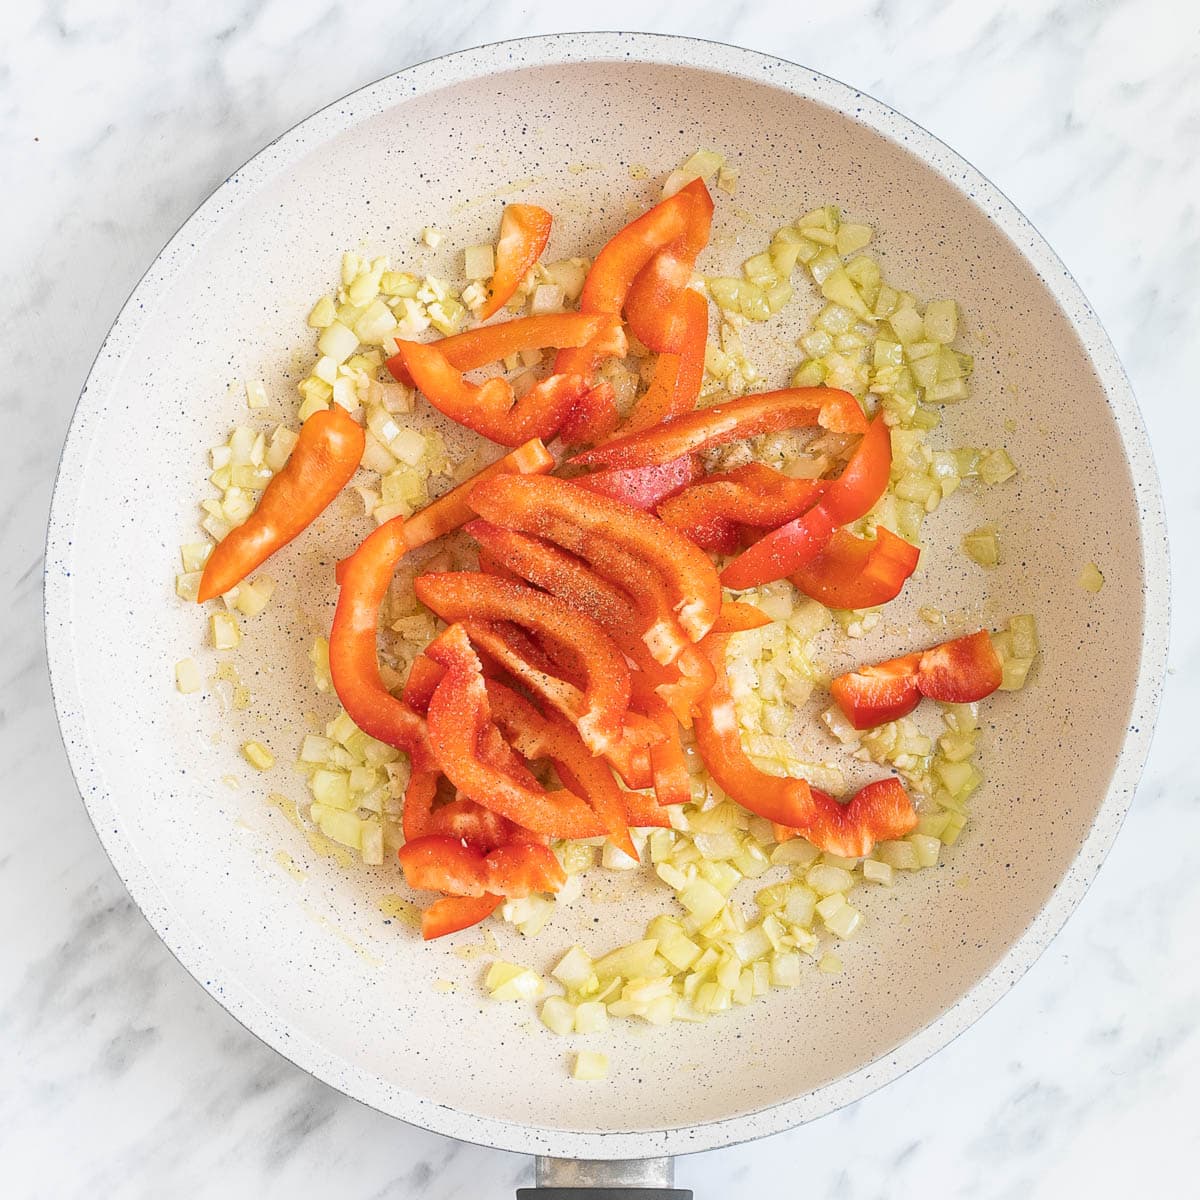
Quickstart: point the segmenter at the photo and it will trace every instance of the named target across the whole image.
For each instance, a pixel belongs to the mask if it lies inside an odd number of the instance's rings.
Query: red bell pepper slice
[[[552,224],[551,214],[541,207],[525,204],[510,204],[505,207],[501,220],[499,237],[495,253],[495,269],[490,285],[490,297],[479,313],[479,320],[487,320],[505,305],[544,250],[550,235]]]
[[[556,892],[566,880],[566,876],[552,851],[547,846],[530,843],[510,843],[484,855],[449,837],[429,836],[406,842],[397,853],[407,882],[413,889],[436,891],[462,897],[481,897],[485,895],[521,898],[536,892]]]
[[[355,473],[365,448],[365,435],[361,426],[337,403],[329,409],[316,412],[305,421],[287,463],[268,483],[251,517],[227,534],[210,554],[201,577],[197,598],[200,603],[228,592],[277,551],[306,529],[328,506]]]
[[[650,466],[764,433],[817,425],[834,432],[861,433],[869,427],[858,401],[850,394],[833,388],[813,387],[749,395],[674,418],[659,426],[617,437],[570,459],[574,464],[620,467]]]
[[[409,518],[404,525],[406,541],[410,549],[424,545],[470,521],[475,514],[468,502],[470,492],[478,482],[503,474],[544,474],[554,469],[555,461],[540,439],[534,438],[508,453]]]
[[[474,370],[521,352],[561,346],[582,346],[595,339],[608,340],[612,338],[613,318],[608,314],[588,314],[565,312],[517,318],[491,325],[475,327],[432,342],[452,367],[461,372]],[[403,352],[398,352],[386,361],[389,371],[400,382],[413,387],[414,380],[405,364]]]
[[[396,341],[405,368],[423,394],[446,416],[502,445],[516,445],[532,437],[552,437],[591,385],[590,377],[556,372],[538,383],[518,400],[508,379],[498,375],[479,385],[466,380],[462,371],[453,366],[436,343]],[[625,335],[617,317],[602,318],[602,332],[588,342],[600,353],[625,354]],[[579,335],[594,327],[597,318],[571,313],[578,325]]]
[[[648,428],[694,410],[702,386],[708,329],[707,300],[693,289],[685,289],[677,302],[682,315],[683,329],[678,352],[660,352],[648,389],[636,402],[622,429],[623,434]]]
[[[492,913],[503,901],[503,897],[486,894],[479,897],[448,896],[436,901],[423,912],[421,926],[423,939],[429,941],[476,925]]]
[[[736,601],[726,601],[723,605],[718,619],[711,632],[715,634],[727,634],[760,628],[771,623],[771,619],[758,607],[744,602]]]
[[[686,455],[669,463],[642,468],[603,470],[573,478],[572,482],[579,486],[624,502],[644,511],[653,512],[659,504],[680,492],[701,477],[705,471],[697,456]]]
[[[923,696],[947,703],[970,703],[983,699],[998,689],[1003,679],[1002,663],[986,630],[941,644],[922,653],[917,682]]]
[[[526,772],[516,773],[505,769],[495,750],[500,746],[488,747],[489,736],[510,751],[493,722],[482,668],[462,626],[452,625],[425,652],[436,657],[447,670],[430,701],[428,717],[429,739],[441,771],[466,797],[534,833],[562,839],[593,835],[580,830],[595,830],[596,816],[582,798],[565,789],[548,791]]]
[[[378,612],[397,565],[407,550],[403,521],[389,521],[377,528],[348,559],[340,564],[338,601],[329,641],[329,665],[334,688],[345,710],[358,727],[372,737],[410,753],[414,768],[432,765],[424,719],[407,704],[391,695],[380,677],[377,648]]]
[[[840,477],[827,483],[819,503],[802,516],[765,535],[736,558],[722,571],[721,582],[728,588],[740,590],[783,578],[811,563],[829,542],[836,527],[858,519],[868,513],[886,489],[890,475],[891,457],[890,433],[881,412],[873,420]]]
[[[568,650],[578,663],[585,681],[577,710],[570,714],[585,741],[595,753],[601,753],[619,741],[629,698],[629,670],[619,649],[599,625],[559,600],[538,590],[476,572],[420,575],[413,584],[418,599],[447,622],[468,621],[473,624],[511,622]],[[487,486],[512,476],[495,478],[481,486]],[[489,654],[496,651],[488,645]]]
[[[781,825],[803,828],[812,816],[813,804],[809,784],[800,778],[780,778],[768,775],[754,765],[742,746],[725,664],[725,655],[729,634],[710,634],[700,646],[709,656],[715,671],[715,681],[707,695],[700,700],[695,709],[694,726],[697,748],[711,776],[730,797],[749,811]]]
[[[739,544],[738,525],[766,528],[776,528],[804,514],[815,504],[825,487],[824,481],[792,478],[760,463],[748,463],[729,472],[711,475],[661,504],[657,510],[660,518],[705,549],[730,554]]]
[[[653,684],[653,678],[642,672],[635,672],[632,677],[634,703],[658,728],[663,738],[649,746],[650,764],[656,800],[662,808],[691,801],[691,781],[677,720]]]
[[[714,206],[704,181],[697,178],[676,194],[689,197],[690,203],[687,224],[680,236],[657,251],[633,281],[622,307],[631,331],[653,351],[677,353],[688,335],[689,315],[685,298],[698,255],[708,243]],[[707,302],[700,297],[705,309],[705,326],[707,322]]]
[[[839,708],[856,729],[865,729],[898,719],[913,711],[922,697],[916,680],[922,656],[918,653],[863,667],[835,678],[830,685],[832,695]]]
[[[506,477],[485,481],[471,492],[471,504],[485,520],[546,538],[585,559],[635,599],[649,593],[656,579],[669,595],[666,610],[655,615],[664,628],[678,624],[692,641],[698,641],[710,629],[720,610],[721,590],[716,572],[706,555],[697,547],[653,517],[619,501],[590,492],[571,483],[550,477]],[[683,647],[677,644],[670,662]],[[617,571],[617,579],[609,574],[609,568]]]
[[[439,805],[435,803],[442,774],[435,770],[422,771],[414,770],[406,788],[403,811],[403,828],[405,839],[411,841],[424,836],[447,836],[466,842],[479,852],[486,853],[513,840],[538,840],[535,835],[515,825],[504,817],[471,800],[463,798],[450,799]]]
[[[898,779],[891,777],[864,786],[845,804],[817,789],[811,789],[815,813],[803,829],[790,829],[776,824],[775,831],[778,841],[784,841],[799,834],[825,853],[850,858],[863,857],[870,853],[875,843],[902,837],[916,828],[918,818],[908,794]]]
[[[560,440],[567,446],[598,441],[610,436],[619,423],[620,417],[616,404],[615,390],[609,382],[602,381],[587,389],[576,401],[559,429]],[[571,378],[584,379],[583,375],[572,375]],[[565,353],[584,353],[569,351]]]
[[[591,754],[572,725],[556,714],[541,714],[530,703],[506,686],[490,680],[487,687],[493,718],[509,742],[520,755],[531,760],[547,759],[553,762],[560,777],[570,790],[588,801],[600,825],[600,830],[615,846],[637,860],[638,854],[629,834],[625,804],[621,792],[607,766]]]
[[[1002,663],[986,630],[879,664],[863,667],[838,677],[830,685],[835,702],[857,730],[871,728],[910,713],[923,697],[951,703],[971,703],[982,699],[999,688],[1003,676]]]
[[[898,596],[905,582],[915,570],[920,556],[919,548],[879,526],[874,540],[857,537],[845,530],[836,531],[826,548],[810,563],[793,574],[790,579],[801,592],[831,608],[862,609],[884,604]]]

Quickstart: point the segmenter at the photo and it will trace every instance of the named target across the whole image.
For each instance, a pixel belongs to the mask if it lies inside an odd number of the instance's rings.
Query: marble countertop
[[[1200,476],[1174,423],[1192,403],[1186,354],[1200,350],[1200,156],[1200,12],[1187,0],[976,0],[843,0],[838,5],[684,4],[677,0],[571,6],[571,25],[549,1],[348,7],[314,0],[223,0],[165,5],[154,22],[119,0],[47,0],[0,14],[0,159],[5,165],[0,409],[13,424],[0,443],[0,576],[6,650],[0,675],[3,823],[0,839],[0,1160],[11,1197],[424,1197],[430,1200],[501,1200],[532,1176],[529,1159],[457,1143],[389,1120],[304,1075],[239,1027],[178,965],[134,907],[95,839],[73,784],[55,727],[40,627],[41,554],[53,472],[75,399],[109,321],[163,242],[211,189],[274,135],[337,96],[411,63],[477,43],[568,28],[635,28],[685,33],[766,49],[857,85],[917,120],[969,158],[1033,219],[1075,274],[1106,324],[1134,381],[1156,450],[1173,531],[1177,597],[1196,593]],[[810,1126],[758,1143],[681,1160],[678,1181],[714,1198],[792,1194],[801,1170],[806,1196],[972,1198],[1145,1195],[1192,1178],[1199,1149],[1200,873],[1175,847],[1200,845],[1200,767],[1186,748],[1200,668],[1200,634],[1178,603],[1163,717],[1140,795],[1105,869],[1064,932],[1012,994],[940,1055],[876,1095]]]

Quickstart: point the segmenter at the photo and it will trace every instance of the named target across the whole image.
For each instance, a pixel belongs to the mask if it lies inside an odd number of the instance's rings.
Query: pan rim
[[[298,1066],[351,1097],[409,1123],[459,1139],[513,1151],[560,1157],[612,1159],[673,1155],[726,1146],[802,1124],[860,1098],[918,1065],[974,1023],[1030,968],[1081,900],[1121,828],[1150,748],[1166,664],[1169,599],[1169,563],[1164,510],[1149,440],[1128,379],[1102,325],[1064,265],[1011,201],[956,153],[915,123],[857,89],[805,68],[763,53],[691,37],[613,32],[527,37],[466,49],[404,69],[332,102],[275,139],[214,190],[156,256],[125,302],[97,354],[73,414],[56,477],[47,536],[44,575],[44,618],[52,695],[71,770],[100,841],[135,903],[183,967],[243,1026]],[[413,96],[511,69],[615,61],[705,70],[782,88],[858,121],[909,151],[988,214],[1030,263],[1079,338],[1106,394],[1133,480],[1143,560],[1144,617],[1139,672],[1125,737],[1110,784],[1092,827],[1044,907],[998,962],[947,1010],[892,1051],[821,1087],[770,1107],[710,1121],[693,1128],[612,1132],[549,1129],[467,1113],[391,1085],[282,1025],[251,991],[222,976],[203,945],[172,913],[139,857],[116,824],[83,716],[74,668],[70,621],[71,536],[86,449],[124,355],[159,292],[169,287],[199,245],[256,187],[325,140]]]

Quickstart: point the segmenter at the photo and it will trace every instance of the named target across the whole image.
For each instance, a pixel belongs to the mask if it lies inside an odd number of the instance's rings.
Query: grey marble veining
[[[934,1060],[863,1102],[789,1135],[681,1161],[677,1177],[701,1196],[750,1197],[804,1193],[853,1200],[934,1196],[979,1199],[1187,1192],[1200,1139],[1193,1116],[1200,1107],[1200,968],[1194,952],[1200,893],[1192,848],[1200,843],[1199,771],[1191,753],[1200,643],[1187,601],[1196,591],[1200,480],[1192,462],[1190,353],[1200,349],[1200,159],[1200,13],[1188,2],[950,3],[945,0],[849,0],[836,6],[652,3],[563,7],[546,3],[349,7],[307,2],[177,4],[149,23],[136,6],[95,0],[4,7],[0,27],[0,163],[4,163],[0,407],[9,425],[0,441],[0,581],[6,649],[0,667],[4,821],[0,838],[0,1152],[6,1196],[344,1196],[499,1200],[532,1175],[526,1159],[452,1142],[390,1121],[305,1076],[256,1041],[202,993],[142,920],[101,852],[75,792],[55,730],[40,634],[40,557],[53,470],[75,397],[110,320],[156,250],[210,190],[275,133],[354,87],[416,61],[478,42],[567,28],[637,28],[686,33],[767,49],[863,87],[931,129],[983,169],[1036,223],[1082,282],[1130,371],[1155,444],[1172,526],[1177,604],[1165,708],[1146,780],[1110,860],[1076,916],[1025,980],[997,1008]]]

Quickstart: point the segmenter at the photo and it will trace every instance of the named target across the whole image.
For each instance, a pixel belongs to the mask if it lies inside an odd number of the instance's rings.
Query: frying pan
[[[1168,596],[1165,529],[1151,455],[1131,391],[1108,340],[1073,280],[1031,226],[995,188],[933,137],[861,93],[805,69],[748,51],[686,39],[616,34],[534,38],[462,52],[388,77],[321,111],[271,144],[216,191],[161,252],[119,315],[86,382],[63,454],[48,537],[45,590],[49,661],[61,730],[80,790],[103,843],[138,905],[185,967],[245,1026],[308,1072],[385,1113],[448,1135],[539,1156],[539,1194],[598,1198],[622,1187],[669,1195],[671,1156],[771,1133],[832,1111],[919,1063],[982,1014],[1032,963],[1082,896],[1118,829],[1147,753],[1165,659]],[[586,252],[656,196],[660,175],[700,146],[722,150],[740,173],[735,197],[721,196],[706,271],[731,272],[783,222],[824,201],[875,225],[887,278],[926,297],[958,297],[976,366],[972,400],[945,412],[944,445],[1007,446],[1021,474],[985,494],[960,491],[930,520],[926,567],[856,653],[872,661],[931,640],[914,610],[933,603],[965,628],[1035,612],[1044,646],[1033,684],[986,703],[986,775],[968,831],[943,864],[863,897],[867,931],[840,950],[846,968],[709,1022],[654,1028],[618,1023],[592,1041],[614,1064],[602,1085],[569,1078],[570,1041],[547,1034],[529,1008],[481,999],[477,932],[429,945],[379,907],[403,888],[395,869],[357,870],[316,854],[268,795],[303,802],[304,781],[284,765],[251,780],[237,749],[251,735],[289,762],[302,730],[333,715],[333,698],[315,692],[305,651],[332,617],[332,566],[364,532],[349,495],[269,566],[279,591],[234,658],[253,697],[244,711],[173,691],[172,664],[192,654],[210,671],[203,612],[172,597],[177,545],[193,537],[206,451],[248,414],[230,380],[264,378],[273,401],[261,424],[292,417],[311,300],[330,289],[341,251],[364,246],[422,270],[448,269],[450,249],[491,239],[505,198],[542,202],[557,215],[553,257]],[[664,902],[641,873],[600,879],[531,943],[498,928],[499,954],[543,968],[575,940],[597,952],[635,936]],[[796,361],[792,341],[817,301],[801,298],[750,345],[772,384]],[[988,519],[999,527],[1004,561],[987,573],[959,553],[961,534]],[[427,224],[452,231],[441,259],[413,238]],[[1094,595],[1076,582],[1086,562],[1100,564],[1106,586]]]

